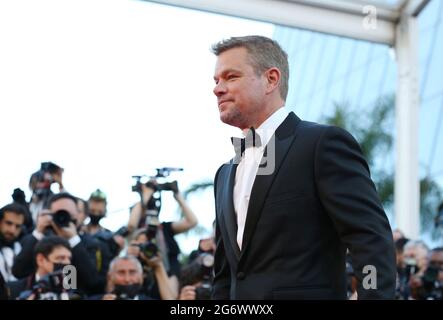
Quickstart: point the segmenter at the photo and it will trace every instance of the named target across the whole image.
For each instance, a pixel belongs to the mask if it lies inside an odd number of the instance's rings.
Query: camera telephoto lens
[[[59,210],[55,212],[52,217],[54,222],[57,226],[62,228],[64,227],[68,227],[70,222],[72,221],[71,217],[69,212],[65,210]]]

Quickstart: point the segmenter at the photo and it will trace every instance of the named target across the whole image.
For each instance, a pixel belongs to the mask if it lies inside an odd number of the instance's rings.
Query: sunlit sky
[[[64,183],[68,191],[85,199],[98,187],[108,195],[108,217],[102,223],[113,231],[126,223],[129,215],[128,207],[138,200],[137,194],[131,192],[132,175],[150,173],[153,168],[165,166],[183,167],[184,171],[172,176],[183,190],[192,183],[212,179],[218,166],[232,156],[233,152],[229,137],[239,134],[238,130],[220,123],[215,97],[212,92],[215,57],[210,51],[210,46],[221,39],[239,35],[258,34],[272,37],[274,25],[133,0],[22,0],[2,1],[0,6],[0,143],[2,154],[0,165],[0,205],[10,203],[13,189],[20,186],[30,198],[29,175],[39,169],[41,161],[52,161],[64,167]],[[213,193],[209,190],[190,197],[189,202],[197,215],[202,226],[209,229],[214,218]],[[160,218],[166,221],[177,218],[177,205],[170,194],[165,194]],[[198,245],[195,238],[179,238],[182,251],[188,252]]]

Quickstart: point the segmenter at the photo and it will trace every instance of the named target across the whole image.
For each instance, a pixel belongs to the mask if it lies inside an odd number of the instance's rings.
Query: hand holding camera
[[[187,285],[182,288],[180,292],[179,300],[196,300],[196,287],[192,285]]]
[[[67,239],[69,239],[77,235],[77,229],[74,223],[71,221],[68,226],[62,226],[64,227],[58,226],[53,220],[52,226],[56,234],[61,237]]]
[[[37,218],[36,226],[36,230],[41,233],[43,234],[48,228],[52,226],[52,215],[50,211],[48,210],[42,210],[39,214]]]
[[[76,226],[72,220],[71,216],[69,212],[65,210],[59,210],[53,213],[48,210],[42,210],[37,219],[37,231],[44,234],[48,232],[52,231],[59,236],[64,238],[69,239],[77,235],[77,230]]]

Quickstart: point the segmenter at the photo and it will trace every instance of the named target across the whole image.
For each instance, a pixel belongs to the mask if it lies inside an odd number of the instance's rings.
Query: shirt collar
[[[263,146],[267,145],[272,136],[275,132],[277,128],[281,125],[288,115],[289,113],[283,105],[282,107],[278,109],[272,114],[261,124],[259,128],[256,128],[256,132],[260,137]],[[244,129],[246,130],[242,130],[244,138],[249,129]]]

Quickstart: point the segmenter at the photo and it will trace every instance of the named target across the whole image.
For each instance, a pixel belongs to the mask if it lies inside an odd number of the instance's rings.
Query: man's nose
[[[219,81],[215,86],[213,90],[213,93],[218,97],[225,93],[226,93],[226,87],[222,81]]]
[[[124,281],[125,285],[128,285],[132,283],[132,279],[130,274],[128,273],[126,273],[124,277]]]

